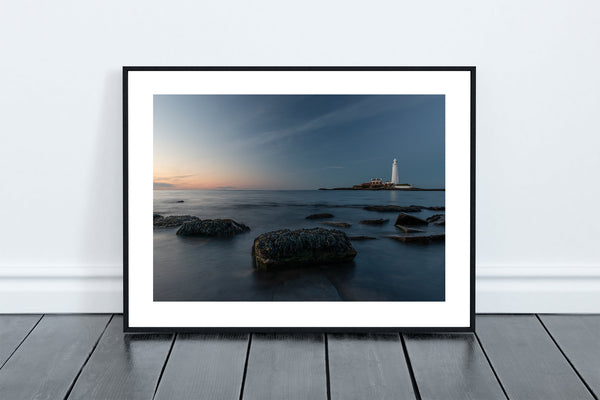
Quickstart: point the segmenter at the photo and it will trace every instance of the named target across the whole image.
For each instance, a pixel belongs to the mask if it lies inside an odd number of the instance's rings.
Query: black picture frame
[[[475,241],[476,217],[476,180],[476,67],[472,66],[370,66],[366,67],[348,66],[123,66],[122,73],[123,96],[122,100],[123,124],[122,142],[123,150],[123,322],[124,333],[261,333],[294,332],[303,333],[307,332],[330,333],[361,332],[394,332],[417,333],[466,332],[475,332],[475,269],[476,245]],[[128,210],[129,202],[129,104],[128,81],[129,73],[136,71],[462,71],[470,73],[470,238],[470,318],[469,327],[358,327],[354,328],[344,327],[233,327],[143,327],[130,325],[129,304],[129,218]]]

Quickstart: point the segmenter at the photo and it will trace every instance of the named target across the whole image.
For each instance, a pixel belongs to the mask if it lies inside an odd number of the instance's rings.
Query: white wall
[[[477,223],[478,307],[479,311],[600,311],[600,224],[598,220],[600,155],[600,3],[596,1],[359,1],[257,1],[249,2],[203,1],[6,1],[0,11],[0,311],[116,311],[120,309],[122,159],[121,155],[121,65],[475,65],[478,69],[477,105]]]

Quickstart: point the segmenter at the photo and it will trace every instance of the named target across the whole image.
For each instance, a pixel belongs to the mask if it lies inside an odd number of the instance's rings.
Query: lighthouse
[[[398,165],[397,160],[398,159],[394,158],[393,162],[391,179],[391,183],[395,184],[393,185],[397,185],[399,184],[398,169]]]

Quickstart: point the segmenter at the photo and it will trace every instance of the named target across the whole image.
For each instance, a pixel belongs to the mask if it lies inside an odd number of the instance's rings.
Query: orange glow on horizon
[[[228,177],[203,174],[182,174],[184,175],[162,176],[154,176],[154,190],[193,190],[216,189],[261,189],[267,187],[268,185],[264,178],[245,179],[245,178],[232,179]]]

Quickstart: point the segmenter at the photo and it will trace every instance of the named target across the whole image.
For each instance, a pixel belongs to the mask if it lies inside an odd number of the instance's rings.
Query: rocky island
[[[407,184],[401,184],[397,185],[386,183],[374,185],[369,183],[364,183],[359,185],[355,185],[351,187],[322,188],[317,189],[320,190],[388,190],[411,191],[445,191],[445,188],[419,188],[411,186]]]
[[[371,178],[370,181],[349,187],[323,188],[319,188],[319,190],[393,190],[416,191],[446,191],[442,188],[438,189],[428,189],[415,187],[411,184],[407,183],[399,183],[398,164],[397,159],[394,158],[392,166],[392,173],[390,181],[385,181],[381,178]]]

